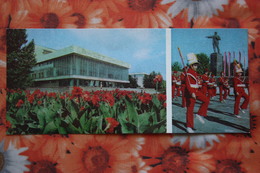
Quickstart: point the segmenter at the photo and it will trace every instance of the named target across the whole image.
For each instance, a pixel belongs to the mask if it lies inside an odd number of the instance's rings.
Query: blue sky
[[[246,68],[248,65],[248,34],[246,29],[173,29],[171,33],[172,43],[172,62],[178,61],[181,62],[177,47],[181,49],[183,56],[186,56],[187,54],[192,52],[196,54],[201,53],[206,53],[210,58],[210,54],[213,53],[212,39],[206,38],[208,36],[214,35],[214,32],[217,32],[221,39],[219,42],[220,53],[224,56],[224,52],[232,52],[232,60],[234,51],[237,61],[239,56],[239,50],[242,55],[242,62],[244,65],[244,57],[246,57]]]
[[[165,46],[166,42],[165,29],[27,29],[28,40],[34,39],[36,45],[44,46],[50,48],[57,49],[61,49],[73,45],[81,47],[131,64],[130,73],[141,73],[139,72],[151,73],[152,71],[159,72],[163,75],[165,80],[166,72],[166,50]]]

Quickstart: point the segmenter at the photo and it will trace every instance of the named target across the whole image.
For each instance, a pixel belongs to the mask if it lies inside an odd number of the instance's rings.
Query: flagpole
[[[226,61],[227,53],[225,51],[224,54],[223,62],[224,68],[224,73],[226,77]]]
[[[231,54],[232,53],[228,52],[228,56],[229,54],[228,59],[228,77],[232,76],[230,74],[230,69],[231,71],[230,66]]]
[[[188,75],[187,74],[187,68],[185,68],[184,59],[182,55],[182,53],[179,47],[177,47],[179,53],[182,63],[183,67],[185,71],[185,75]],[[189,86],[190,84],[189,78],[188,77]],[[186,76],[186,77],[187,77],[188,76]]]

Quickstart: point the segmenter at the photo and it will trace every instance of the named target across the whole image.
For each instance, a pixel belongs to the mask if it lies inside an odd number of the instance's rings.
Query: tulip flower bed
[[[7,112],[6,116],[7,120],[10,124],[7,133],[10,134],[100,134],[113,133],[118,134],[141,133],[166,133],[166,94],[158,94],[138,93],[130,91],[115,90],[111,91],[102,91],[88,92],[79,87],[74,87],[71,93],[53,93],[41,92],[39,89],[33,92],[18,90],[17,91],[11,90],[7,92]]]

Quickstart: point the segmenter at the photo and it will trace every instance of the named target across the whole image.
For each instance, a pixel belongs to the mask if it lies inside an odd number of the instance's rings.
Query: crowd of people
[[[211,73],[207,68],[203,74],[199,74],[197,71],[199,65],[200,65],[196,56],[194,53],[187,54],[188,66],[186,66],[180,71],[173,71],[172,78],[172,99],[175,100],[181,97],[182,101],[182,107],[186,109],[186,129],[188,133],[194,133],[194,107],[196,103],[196,100],[200,100],[201,104],[199,109],[195,116],[200,122],[204,124],[205,122],[204,118],[208,116],[208,107],[212,99],[216,100],[224,104],[228,98],[231,94],[230,92],[231,84],[233,89],[235,98],[234,107],[234,116],[241,119],[240,112],[245,113],[245,109],[248,109],[249,99],[248,92],[245,90],[248,89],[248,85],[243,75],[243,71],[240,64],[235,61],[234,64],[234,78],[232,79],[226,76],[225,76],[224,72],[219,73],[220,76],[217,80],[215,75]],[[244,98],[244,102],[240,105],[241,98]],[[217,89],[219,94],[219,98],[217,98]]]

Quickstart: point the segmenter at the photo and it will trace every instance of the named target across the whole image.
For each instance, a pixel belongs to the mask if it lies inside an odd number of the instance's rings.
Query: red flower
[[[24,101],[20,99],[17,103],[16,106],[17,107],[19,108],[20,107],[23,105]]]
[[[65,1],[60,1],[38,0],[36,1],[32,0],[28,0],[24,2],[26,10],[28,12],[22,24],[19,25],[20,28],[74,28],[78,27],[74,24],[77,19],[70,16],[74,13],[70,5]],[[17,24],[12,27],[17,28]]]
[[[42,98],[45,94],[46,93],[42,92],[38,89],[34,91],[32,95],[36,96],[38,98]]]
[[[6,121],[5,127],[8,129],[12,127],[12,123],[11,125],[10,121]]]
[[[88,102],[91,101],[90,93],[87,91],[86,90],[83,94],[83,99]]]
[[[166,95],[164,94],[158,94],[158,96],[157,96],[159,101],[163,102],[166,101]]]
[[[41,103],[43,102],[39,100],[37,103],[39,105],[43,104]]]
[[[124,91],[126,90],[121,91],[117,89],[116,91],[115,89],[116,96],[119,100],[120,99],[123,97],[129,97],[127,98],[132,99],[132,95],[131,94],[135,92],[131,91]]]
[[[27,96],[28,101],[32,104],[34,100],[34,95],[31,95]]]
[[[140,101],[144,104],[149,104],[152,100],[152,96],[150,94],[146,93],[142,94],[144,95],[138,97]]]
[[[158,83],[162,82],[162,78],[163,79],[161,75],[156,75],[154,79],[153,78],[154,83],[160,82]]]
[[[79,87],[73,87],[72,94],[73,99],[74,98],[77,97],[81,97],[83,94],[83,89]]]
[[[166,108],[167,107],[167,103],[165,102],[164,101],[163,107]]]
[[[80,111],[84,110],[85,108],[82,106],[80,109]]]
[[[107,92],[102,96],[102,100],[108,103],[110,103],[108,104],[112,107],[113,106],[115,102],[114,97],[111,93]]]
[[[47,96],[51,98],[56,98],[56,93],[52,92],[47,95]]]
[[[114,133],[114,128],[118,126],[119,124],[119,122],[114,119],[115,118],[109,117],[107,118],[106,119],[106,120],[108,123],[107,127],[106,130],[107,128],[106,132],[109,133]]]
[[[92,95],[91,101],[92,99],[92,104],[96,106],[99,106],[99,103],[100,99],[98,95],[94,94],[95,95]]]
[[[66,96],[61,95],[60,98],[61,99],[63,99],[64,101],[65,97]]]

